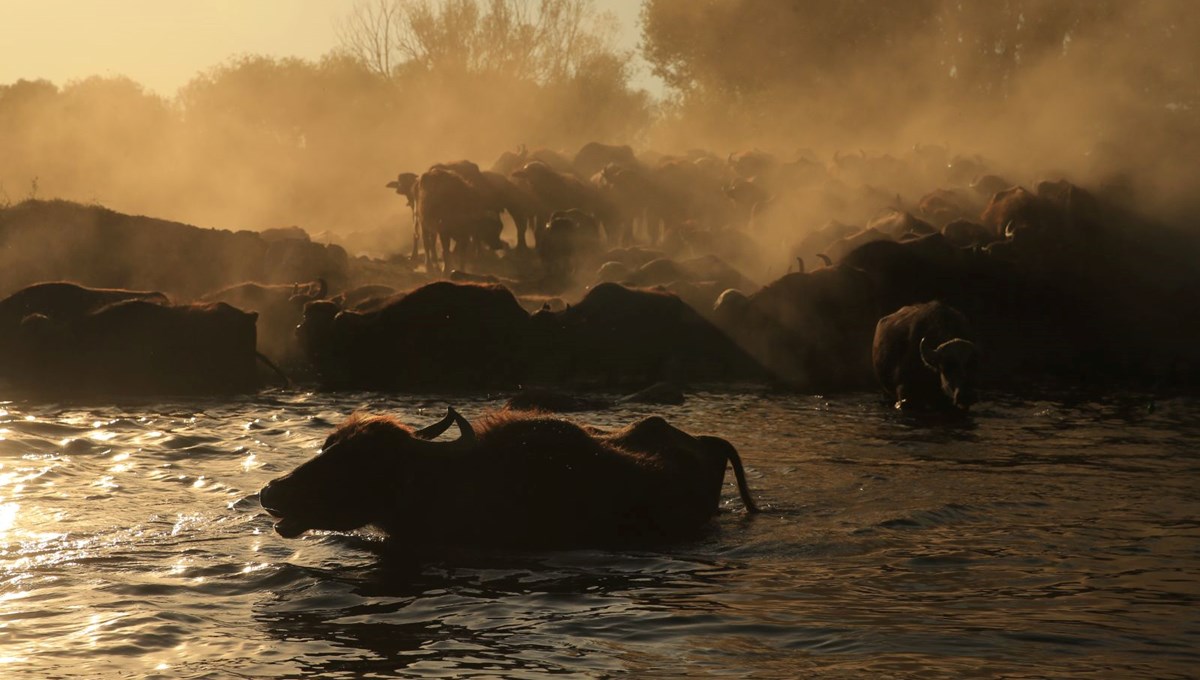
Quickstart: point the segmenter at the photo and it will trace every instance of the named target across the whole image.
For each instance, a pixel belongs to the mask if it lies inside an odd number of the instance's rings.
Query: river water
[[[1021,399],[990,395],[966,422],[920,422],[895,412],[873,394],[822,397],[731,392],[694,394],[684,406],[633,406],[572,416],[600,426],[618,426],[657,412],[687,431],[722,435],[739,447],[763,515],[744,515],[728,474],[724,507],[709,537],[658,551],[524,553],[406,569],[378,555],[379,540],[369,535],[316,534],[289,541],[275,535],[255,495],[264,483],[310,457],[339,420],[357,409],[393,413],[412,424],[428,423],[444,413],[445,397],[268,392],[245,398],[112,405],[0,402],[0,677],[535,677],[544,675],[658,677],[1196,677],[1200,663],[1200,400],[1139,395]],[[500,399],[451,399],[468,418],[500,406]]]

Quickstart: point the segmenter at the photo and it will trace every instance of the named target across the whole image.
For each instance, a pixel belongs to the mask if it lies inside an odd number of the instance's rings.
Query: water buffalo
[[[713,315],[720,327],[755,359],[788,385],[801,389],[823,391],[861,388],[871,383],[870,350],[872,328],[880,316],[870,278],[860,270],[836,265],[811,272],[787,274],[749,296],[737,291],[727,291],[718,298]]]
[[[419,178],[416,191],[416,213],[425,247],[427,271],[432,273],[437,263],[436,244],[441,239],[443,274],[451,270],[450,256],[452,240],[455,244],[461,265],[472,261],[474,251],[481,246],[496,249],[505,247],[499,237],[504,226],[488,197],[456,172],[443,168],[434,167]]]
[[[70,395],[130,395],[236,393],[258,389],[255,313],[242,311],[222,302],[172,306],[136,299],[118,302],[75,318],[57,318],[35,313],[24,318],[15,340],[19,368],[12,376],[17,384],[37,392]]]
[[[934,301],[905,307],[880,319],[876,327],[872,355],[876,375],[888,396],[895,399],[897,408],[921,407],[966,409],[975,402],[974,381],[977,369],[978,351],[969,322],[961,312],[938,301]]]
[[[201,302],[223,302],[245,311],[256,312],[258,316],[258,343],[260,351],[277,363],[291,363],[301,358],[301,353],[295,341],[294,330],[302,319],[305,305],[309,302],[324,298],[329,289],[323,278],[306,283],[286,284],[266,284],[251,282],[236,284],[202,296]]]
[[[992,230],[978,222],[962,219],[955,219],[945,224],[942,229],[942,234],[949,242],[958,247],[984,246],[994,241],[996,236]]]
[[[937,233],[939,230],[927,221],[916,217],[910,212],[894,209],[890,209],[868,222],[866,230],[874,229],[887,235],[893,239],[899,239],[908,234],[914,234],[919,236]]]
[[[549,223],[550,213],[578,209],[596,217],[604,226],[606,238],[614,246],[620,238],[618,227],[620,222],[616,205],[597,187],[570,174],[559,172],[542,162],[530,162],[511,175],[516,184],[526,189],[536,200],[540,212],[537,218],[537,227],[541,228]],[[535,231],[535,240],[539,235]]]
[[[962,264],[963,254],[940,233],[929,235],[900,242],[883,240],[866,243],[847,253],[841,262],[841,266],[855,268],[867,274],[873,285],[881,314],[887,314],[905,305],[929,300],[946,295],[958,295],[963,287]]]
[[[407,206],[410,207],[414,232],[411,259],[415,260],[421,239],[420,226],[417,218],[415,205],[416,197],[416,187],[419,176],[410,172],[398,173],[397,179],[387,183],[385,187],[394,189],[396,193],[405,197]]]
[[[276,519],[275,532],[288,539],[312,530],[348,531],[372,525],[417,557],[439,548],[492,549],[558,549],[649,544],[689,539],[701,535],[719,509],[726,466],[732,465],[740,497],[748,512],[756,512],[738,453],[730,443],[718,437],[689,435],[658,417],[649,417],[613,433],[555,418],[520,412],[500,412],[473,425],[451,407],[442,421],[415,432],[392,417],[355,415],[328,437],[318,455],[263,487],[258,497],[264,509]],[[461,433],[456,441],[432,441],[454,423]]]
[[[440,280],[391,298],[371,311],[342,310],[332,301],[316,301],[306,306],[304,320],[296,331],[301,345],[326,387],[372,389],[441,389],[510,387],[520,383],[524,365],[522,348],[530,318],[508,289],[498,285],[461,284]]]
[[[506,174],[493,171],[483,171],[473,162],[464,160],[450,163],[435,164],[431,169],[449,170],[465,180],[478,194],[485,209],[490,212],[501,213],[507,212],[513,221],[517,236],[518,248],[527,248],[525,235],[527,230],[534,225],[533,221],[543,212],[536,196],[525,187],[509,178]]]
[[[77,319],[108,305],[127,300],[142,300],[162,305],[170,304],[167,296],[161,292],[87,287],[71,282],[58,281],[34,284],[21,289],[0,301],[0,373],[7,373],[8,365],[13,362],[13,343],[23,320],[30,315],[38,315],[57,320]]]
[[[594,257],[600,249],[599,225],[595,217],[581,210],[574,209],[554,213],[538,237],[536,251],[541,261],[544,273],[543,291],[556,294],[560,293],[572,284],[581,261],[589,257]]]
[[[610,163],[629,167],[640,165],[631,147],[627,145],[609,145],[596,142],[589,142],[582,146],[575,156],[572,165],[574,173],[579,178],[590,178]]]
[[[680,384],[695,382],[751,381],[766,379],[766,371],[714,325],[676,296],[662,291],[629,289],[614,283],[603,283],[592,288],[579,303],[559,312],[537,312],[530,320],[531,382],[563,386],[601,386],[639,389],[655,382],[668,381]]]
[[[992,229],[997,238],[1006,238],[1011,239],[1032,236],[1038,236],[1051,231],[1060,220],[1060,216],[1053,203],[1019,186],[1014,186],[994,194],[982,214],[980,220],[984,225]]]
[[[38,313],[50,316],[76,317],[120,301],[137,299],[160,304],[170,304],[167,296],[160,292],[105,288],[92,288],[70,282],[59,281],[34,284],[21,289],[0,301],[0,330],[11,333],[19,322],[29,314]]]

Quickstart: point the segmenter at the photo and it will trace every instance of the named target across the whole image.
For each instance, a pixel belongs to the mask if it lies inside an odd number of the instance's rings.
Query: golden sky
[[[237,54],[262,54],[275,57],[317,58],[337,46],[335,22],[346,15],[356,0],[0,0],[0,85],[18,80],[44,78],[59,85],[91,75],[124,75],[167,97],[196,74]],[[635,24],[641,0],[596,0],[597,9],[615,12],[622,24],[621,46],[632,48],[637,42]]]

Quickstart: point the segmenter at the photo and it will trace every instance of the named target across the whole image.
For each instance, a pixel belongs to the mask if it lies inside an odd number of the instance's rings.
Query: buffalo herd
[[[745,385],[820,393],[878,388],[896,408],[962,415],[987,390],[1024,390],[1045,385],[1189,391],[1200,369],[1200,338],[1191,317],[1200,307],[1199,249],[1192,235],[1149,217],[1115,184],[1083,187],[1059,176],[1024,185],[1008,182],[977,157],[954,157],[942,148],[917,147],[903,157],[837,154],[827,164],[802,151],[791,161],[755,149],[722,157],[699,150],[676,156],[636,153],[629,147],[590,143],[572,157],[546,149],[507,151],[487,171],[464,159],[400,174],[385,186],[405,198],[412,221],[413,252],[355,270],[343,250],[333,264],[307,268],[302,259],[328,256],[316,244],[256,245],[258,253],[296,253],[287,270],[313,274],[288,283],[245,282],[161,292],[53,281],[29,284],[0,301],[0,379],[28,393],[73,396],[237,393],[295,381],[319,389],[514,393],[507,408],[474,425],[452,409],[441,422],[415,431],[389,416],[355,416],[330,435],[318,456],[261,489],[261,502],[286,538],[311,530],[349,530],[371,524],[420,551],[459,546],[565,547],[684,537],[701,529],[717,510],[726,467],[732,465],[743,504],[755,512],[737,450],[723,438],[689,435],[654,417],[612,433],[551,417],[546,412],[599,408],[610,401],[585,393],[635,393],[629,399],[677,403],[688,386]],[[347,273],[405,271],[386,280]],[[453,425],[460,433],[454,442],[434,441]],[[202,242],[173,223],[172,232]]]
[[[262,258],[288,253],[290,271],[314,271],[314,278],[284,284],[243,281],[198,294],[194,289],[154,291],[90,287],[58,280],[30,285],[0,301],[0,377],[25,390],[74,394],[244,391],[292,379],[324,388],[427,391],[540,389],[637,391],[648,386],[747,383],[820,393],[878,387],[898,406],[965,408],[974,398],[973,383],[1002,390],[1044,381],[1173,389],[1192,385],[1200,352],[1191,324],[1180,322],[1200,301],[1194,237],[1142,214],[1124,192],[1102,184],[1088,189],[1060,177],[1021,186],[1006,181],[978,158],[951,157],[943,148],[917,147],[903,157],[839,154],[822,164],[806,151],[789,161],[755,149],[721,157],[699,150],[676,156],[637,154],[628,146],[588,143],[573,156],[543,149],[506,152],[487,170],[468,160],[438,163],[421,172],[402,172],[386,186],[406,198],[413,224],[413,252],[374,268],[408,269],[409,285],[390,285],[340,264],[307,267],[295,257],[325,257],[298,227],[263,233]],[[181,224],[165,223],[179,239],[197,241]]]

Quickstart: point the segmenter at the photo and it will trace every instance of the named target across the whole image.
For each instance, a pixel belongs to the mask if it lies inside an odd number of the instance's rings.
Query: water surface
[[[613,428],[657,412],[692,433],[719,434],[739,446],[763,515],[744,515],[728,474],[724,508],[708,537],[655,551],[523,553],[428,565],[414,571],[379,555],[375,536],[320,533],[289,541],[276,536],[255,495],[264,483],[310,457],[339,420],[357,409],[393,413],[418,426],[441,416],[446,398],[277,392],[236,400],[71,405],[0,402],[0,677],[342,677],[599,676],[864,677],[1194,677],[1200,661],[1200,401],[1130,395],[1022,400],[992,396],[965,422],[921,422],[895,413],[872,394],[823,397],[702,392],[680,407],[632,406],[571,417]],[[452,399],[468,418],[499,406],[499,399]]]

